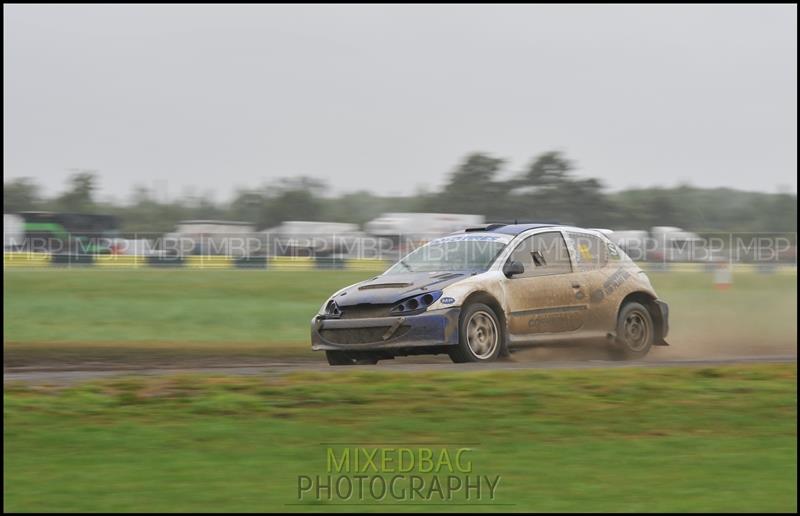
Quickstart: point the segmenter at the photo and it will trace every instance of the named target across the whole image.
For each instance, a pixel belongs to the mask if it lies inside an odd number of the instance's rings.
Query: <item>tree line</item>
[[[326,186],[323,181],[309,177],[285,178],[258,188],[238,190],[230,202],[219,203],[204,195],[187,196],[168,202],[159,199],[148,188],[136,187],[128,203],[110,203],[97,201],[98,176],[92,171],[73,173],[63,193],[50,198],[44,197],[38,184],[28,177],[4,182],[4,214],[28,211],[52,211],[113,214],[119,218],[123,233],[141,232],[162,233],[172,231],[178,221],[190,219],[215,219],[253,222],[258,230],[273,227],[286,220],[312,220],[363,223],[384,213],[408,211],[482,214],[490,221],[552,221],[583,226],[619,229],[645,229],[658,225],[677,226],[700,232],[713,231],[796,232],[797,208],[796,194],[749,192],[725,188],[699,188],[686,185],[668,188],[656,187],[609,192],[600,179],[577,177],[574,163],[562,153],[553,151],[536,156],[527,167],[516,173],[507,173],[505,161],[486,153],[470,153],[450,174],[442,190],[406,196],[382,196],[366,191],[351,192],[335,197],[323,195]]]

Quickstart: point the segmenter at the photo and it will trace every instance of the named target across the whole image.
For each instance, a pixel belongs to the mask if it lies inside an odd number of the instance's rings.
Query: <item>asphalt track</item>
[[[189,368],[173,367],[130,368],[120,367],[105,369],[82,369],[78,366],[69,369],[15,368],[4,370],[4,382],[20,382],[46,384],[64,384],[109,377],[138,375],[157,376],[172,374],[201,374],[259,376],[272,376],[298,372],[315,372],[364,371],[409,373],[418,372],[473,372],[551,369],[584,369],[634,367],[702,367],[760,363],[796,363],[798,357],[794,355],[737,356],[710,358],[681,358],[677,359],[655,358],[627,361],[615,361],[595,359],[585,360],[554,360],[536,361],[511,358],[487,364],[452,364],[447,359],[422,361],[412,358],[382,361],[377,365],[367,365],[332,367],[321,361],[275,361],[246,365],[224,364],[214,367]]]

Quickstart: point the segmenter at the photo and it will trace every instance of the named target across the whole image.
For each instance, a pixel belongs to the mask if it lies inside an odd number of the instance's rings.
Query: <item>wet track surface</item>
[[[185,368],[177,366],[140,368],[117,367],[113,368],[83,368],[79,366],[56,369],[34,368],[16,368],[4,370],[4,382],[57,383],[71,383],[107,377],[136,375],[155,376],[171,374],[217,374],[255,376],[259,375],[270,376],[299,372],[324,372],[355,371],[394,372],[404,373],[419,372],[464,372],[505,371],[539,369],[578,369],[636,367],[703,367],[755,363],[796,363],[798,357],[793,355],[733,356],[710,358],[663,358],[649,357],[641,360],[615,361],[596,359],[579,360],[565,359],[532,360],[513,356],[509,359],[486,364],[454,364],[445,358],[422,359],[411,358],[383,361],[377,365],[332,367],[321,361],[266,361],[262,364],[223,364],[213,367],[197,367]]]

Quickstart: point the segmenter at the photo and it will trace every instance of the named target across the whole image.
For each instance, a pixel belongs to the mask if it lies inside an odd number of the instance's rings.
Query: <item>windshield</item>
[[[473,236],[463,236],[447,237],[435,240],[413,251],[395,264],[384,274],[396,274],[412,272],[468,271],[484,271],[490,266],[505,247],[508,241],[500,236]]]

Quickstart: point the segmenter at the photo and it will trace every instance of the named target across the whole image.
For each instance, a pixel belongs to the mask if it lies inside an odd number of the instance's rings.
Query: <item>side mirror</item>
[[[525,269],[523,263],[516,261],[510,261],[503,265],[503,272],[507,278],[511,278],[512,276],[524,273]]]

